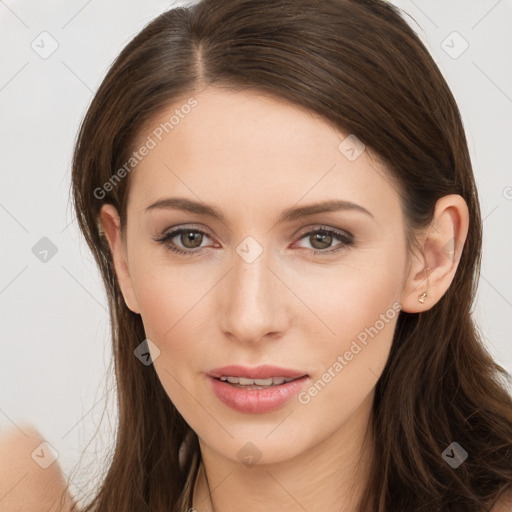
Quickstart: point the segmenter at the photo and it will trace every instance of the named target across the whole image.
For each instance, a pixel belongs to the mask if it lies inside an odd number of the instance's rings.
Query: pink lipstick
[[[264,413],[274,411],[281,407],[300,391],[309,377],[305,372],[268,365],[264,365],[256,367],[246,367],[238,365],[232,365],[211,370],[207,375],[213,391],[219,400],[226,405],[240,412],[249,413]]]

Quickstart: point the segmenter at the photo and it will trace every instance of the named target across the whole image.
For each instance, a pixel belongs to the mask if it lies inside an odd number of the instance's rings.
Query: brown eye
[[[301,246],[315,255],[325,255],[335,253],[344,249],[347,249],[353,246],[354,242],[353,236],[347,232],[339,231],[325,227],[326,228],[318,228],[302,234],[299,240],[303,240],[309,247]]]
[[[199,229],[185,228],[181,228],[166,233],[154,240],[164,245],[166,249],[179,254],[190,255],[201,253],[205,247],[201,245],[206,239],[210,239],[210,236],[205,232]]]
[[[333,240],[333,236],[327,233],[321,232],[317,232],[310,235],[309,239],[311,244],[313,248],[321,250],[326,248],[330,246]]]
[[[182,232],[180,236],[180,241],[184,247],[190,249],[194,249],[200,247],[203,238],[203,234],[195,231],[188,231],[186,232]]]

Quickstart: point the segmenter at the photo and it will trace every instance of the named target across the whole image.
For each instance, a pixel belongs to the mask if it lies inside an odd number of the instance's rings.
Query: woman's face
[[[187,98],[162,113],[140,137],[137,145],[153,146],[131,172],[131,186],[127,214],[127,241],[122,254],[126,262],[126,276],[118,261],[116,267],[127,304],[142,317],[146,335],[153,345],[154,367],[169,397],[203,443],[218,454],[236,461],[252,460],[267,463],[287,460],[312,448],[338,432],[348,432],[355,418],[367,419],[375,385],[385,365],[404,292],[408,264],[404,222],[398,193],[362,147],[321,119],[304,110],[261,95],[207,88],[195,96],[197,103],[193,108],[182,108]],[[224,377],[260,377],[263,381],[228,382],[217,379]],[[180,113],[166,134],[161,127],[178,109]],[[278,367],[265,373],[256,371],[263,365]],[[223,370],[215,369],[234,365],[245,367]],[[302,377],[288,383],[280,378]]]

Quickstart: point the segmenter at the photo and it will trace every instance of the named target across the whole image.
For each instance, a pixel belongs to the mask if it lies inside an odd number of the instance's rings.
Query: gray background
[[[0,2],[0,144],[1,164],[0,212],[1,232],[0,300],[1,308],[0,428],[32,423],[57,451],[59,463],[68,476],[84,450],[83,470],[100,468],[104,450],[112,441],[116,415],[114,382],[105,376],[111,358],[110,333],[106,296],[91,254],[79,234],[69,198],[71,153],[78,126],[110,63],[134,34],[172,3],[160,1],[8,1]],[[475,316],[493,357],[508,371],[512,371],[510,336],[512,309],[512,281],[508,269],[512,251],[510,222],[512,209],[511,143],[512,107],[512,45],[511,36],[512,2],[507,0],[405,1],[394,2],[415,19],[404,17],[427,45],[452,89],[463,118],[480,195],[484,222],[484,246],[481,278]],[[92,488],[86,473],[72,475],[74,490]],[[43,248],[49,250],[46,263],[40,260]],[[88,444],[98,427],[100,433]],[[101,420],[106,405],[108,413]],[[52,46],[59,45],[51,55]]]

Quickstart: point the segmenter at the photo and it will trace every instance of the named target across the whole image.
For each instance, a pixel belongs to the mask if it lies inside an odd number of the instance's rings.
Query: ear
[[[108,204],[104,204],[101,209],[99,215],[102,229],[107,239],[113,259],[115,269],[120,288],[127,306],[134,313],[141,314],[136,300],[129,271],[126,246],[121,236],[120,223],[120,219],[116,208],[112,205]]]
[[[469,215],[467,205],[464,199],[459,195],[452,194],[442,197],[437,201],[432,221],[424,234],[418,238],[420,249],[412,256],[402,293],[401,302],[403,311],[411,313],[418,313],[432,308],[442,297],[453,281],[467,236],[469,224]]]

